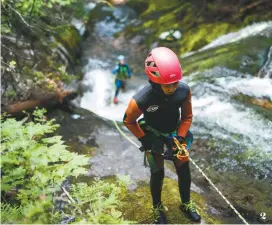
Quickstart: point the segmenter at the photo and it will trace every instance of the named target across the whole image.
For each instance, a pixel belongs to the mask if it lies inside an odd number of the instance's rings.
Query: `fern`
[[[2,144],[1,152],[2,156],[1,170],[3,174],[1,190],[4,195],[11,190],[17,190],[14,207],[7,203],[1,205],[2,216],[1,223],[59,223],[61,215],[55,212],[53,202],[53,193],[59,190],[62,183],[68,176],[77,176],[87,171],[83,166],[88,164],[88,158],[82,155],[67,151],[67,147],[62,140],[62,136],[49,136],[57,129],[58,125],[53,124],[54,120],[46,121],[43,116],[44,110],[36,110],[33,115],[35,115],[34,122],[32,121],[26,123],[10,118],[5,119],[1,118]],[[133,223],[123,219],[122,212],[118,210],[121,204],[120,199],[126,194],[127,186],[130,181],[129,177],[120,176],[115,183],[107,183],[96,178],[90,187],[84,183],[72,185],[71,194],[76,201],[71,207],[67,207],[67,212],[75,217],[77,223]]]
[[[122,212],[118,210],[121,204],[120,199],[124,194],[123,190],[128,187],[124,184],[129,182],[129,177],[119,177],[116,183],[108,183],[97,179],[89,186],[84,183],[80,183],[76,185],[72,185],[71,192],[72,196],[77,200],[77,203],[73,205],[74,209],[70,213],[74,215],[77,219],[76,223],[100,223],[109,224],[113,223],[117,224],[124,223],[135,223],[135,221],[128,221],[123,218]],[[77,217],[78,213],[84,211],[86,212],[79,217]]]
[[[18,221],[22,216],[22,211],[21,207],[17,206],[12,207],[10,204],[4,203],[2,201],[1,206],[1,224],[8,223],[17,223]]]
[[[49,137],[58,127],[53,120],[46,121],[43,116],[44,110],[37,110],[32,114],[35,115],[34,122],[17,121],[12,118],[1,118],[1,133],[2,137],[1,144],[1,153],[2,157],[1,168],[3,175],[1,189],[4,195],[12,189],[17,190],[16,200],[18,200],[23,209],[21,214],[25,221],[40,222],[47,223],[49,218],[53,217],[48,216],[44,217],[45,211],[53,208],[52,201],[52,193],[59,189],[63,181],[69,176],[77,176],[87,171],[83,166],[88,164],[88,157],[67,151],[67,147],[61,139],[61,136],[53,136]],[[5,205],[5,214],[9,210],[18,208]],[[46,195],[45,201],[40,201],[40,195]]]

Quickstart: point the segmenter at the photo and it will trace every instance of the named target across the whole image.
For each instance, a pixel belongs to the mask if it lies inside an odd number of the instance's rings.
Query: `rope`
[[[247,221],[244,218],[236,209],[228,200],[221,192],[212,182],[205,174],[196,164],[193,160],[189,157],[190,160],[193,164],[205,178],[209,183],[219,194],[225,201],[234,211],[238,216],[244,223],[245,224],[249,225]]]
[[[243,222],[244,224],[249,225],[249,224],[245,219],[236,209],[228,200],[222,193],[213,183],[201,169],[201,168],[197,166],[197,165],[190,156],[189,158],[190,160],[197,169],[205,178],[209,183],[225,201],[229,207],[233,209],[233,210],[237,215]],[[122,135],[131,143],[136,147],[139,148],[140,146],[138,145],[133,141],[122,131],[115,120],[112,120],[116,128],[120,133]],[[111,103],[113,101],[113,97],[112,99]]]
[[[228,200],[222,193],[213,183],[201,169],[197,165],[190,156],[189,158],[190,160],[197,169],[205,178],[209,183],[219,194],[225,201],[233,210],[237,215],[243,222],[244,224],[249,225],[247,221],[244,218],[236,209]],[[116,121],[113,120],[113,122],[115,126],[120,133],[122,135],[131,143],[136,147],[139,148],[140,146],[138,145],[133,141],[121,130]]]

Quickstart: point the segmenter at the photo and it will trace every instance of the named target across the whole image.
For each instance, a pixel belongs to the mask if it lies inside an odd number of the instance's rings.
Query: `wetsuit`
[[[164,175],[164,157],[160,154],[164,152],[164,146],[168,144],[166,138],[162,136],[157,136],[147,130],[142,129],[137,120],[143,113],[145,123],[160,132],[165,133],[171,133],[176,130],[178,136],[186,137],[190,127],[192,120],[191,92],[188,85],[180,82],[178,87],[174,94],[170,96],[166,96],[161,89],[160,85],[151,82],[151,84],[145,87],[138,93],[132,97],[126,110],[123,121],[127,128],[138,138],[148,135],[148,138],[152,139],[151,153],[146,152],[147,158],[151,169],[150,188],[153,202],[153,206],[161,204],[161,193]],[[179,190],[182,202],[185,203],[190,201],[190,189],[191,181],[189,165],[188,161],[184,163],[176,158],[172,158],[178,175]]]
[[[124,91],[126,84],[126,80],[131,77],[131,72],[129,66],[126,64],[121,64],[119,63],[114,69],[112,72],[114,74],[116,74],[115,84],[116,88],[115,95],[116,98],[118,94],[121,87]]]

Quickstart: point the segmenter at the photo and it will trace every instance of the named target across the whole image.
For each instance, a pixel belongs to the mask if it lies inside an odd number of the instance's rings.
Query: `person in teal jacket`
[[[115,83],[116,89],[114,99],[114,103],[117,104],[118,102],[118,101],[117,97],[120,89],[124,90],[126,85],[126,80],[131,78],[131,71],[128,65],[128,64],[125,63],[125,58],[123,55],[119,55],[118,58],[118,63],[112,72],[114,74],[116,74]]]

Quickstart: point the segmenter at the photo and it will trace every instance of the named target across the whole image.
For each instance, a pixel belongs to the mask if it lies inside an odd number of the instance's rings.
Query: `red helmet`
[[[159,48],[154,48],[148,55],[145,61],[145,71],[148,76],[153,83],[164,84],[169,84],[174,83],[178,81],[182,78],[182,72],[180,64],[178,59],[176,55],[173,51],[168,48],[164,47],[157,47]]]

